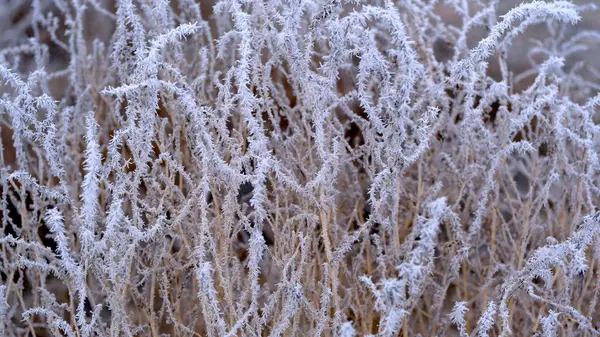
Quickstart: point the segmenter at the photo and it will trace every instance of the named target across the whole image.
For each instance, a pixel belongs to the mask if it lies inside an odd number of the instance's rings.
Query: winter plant
[[[505,0],[81,0],[0,0],[0,336],[275,336],[600,336],[600,71],[590,62],[600,41],[600,32],[582,25],[581,17],[596,11],[596,5],[559,0],[527,1],[508,8]]]

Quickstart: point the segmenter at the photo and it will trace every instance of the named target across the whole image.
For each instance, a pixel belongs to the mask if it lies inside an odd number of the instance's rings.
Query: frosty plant
[[[598,15],[596,5],[566,1],[529,1],[507,8],[508,1],[488,0],[196,0],[0,0],[0,336],[257,336],[600,336],[600,160],[600,71],[592,64],[600,36],[581,16]]]

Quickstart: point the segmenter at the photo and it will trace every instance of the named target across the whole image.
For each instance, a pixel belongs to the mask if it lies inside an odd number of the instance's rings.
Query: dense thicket
[[[599,71],[578,57],[600,42],[600,32],[571,28],[596,6],[560,1],[527,1],[503,13],[498,0],[220,0],[213,4],[195,0],[0,0],[0,217],[0,336],[419,336],[599,336],[600,268]],[[512,47],[528,28],[544,32],[542,38]]]

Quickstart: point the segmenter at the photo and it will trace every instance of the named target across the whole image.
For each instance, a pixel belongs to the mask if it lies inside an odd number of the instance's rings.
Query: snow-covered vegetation
[[[420,336],[600,336],[600,157],[600,72],[582,57],[600,42],[600,32],[579,28],[582,15],[596,11],[596,5],[560,1],[528,1],[502,11],[502,0],[217,0],[0,0],[0,336]],[[523,39],[531,29],[541,37]]]

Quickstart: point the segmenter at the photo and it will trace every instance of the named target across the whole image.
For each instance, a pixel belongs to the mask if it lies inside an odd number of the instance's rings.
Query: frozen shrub
[[[600,336],[600,241],[600,125],[600,72],[584,58],[600,41],[600,32],[581,28],[580,15],[596,11],[596,5],[561,1],[527,1],[505,10],[506,2],[493,0],[219,0],[215,2],[189,0],[0,0],[0,335],[5,336],[506,336]]]

